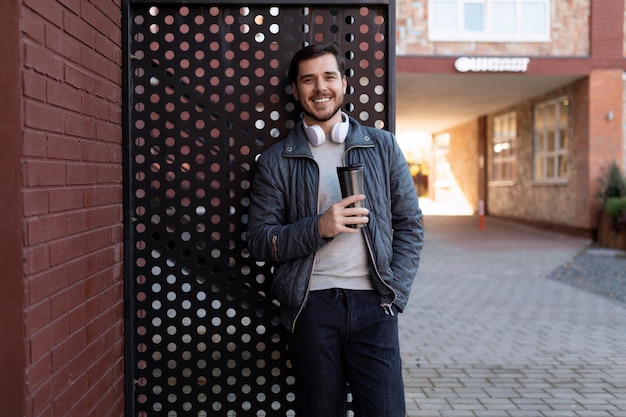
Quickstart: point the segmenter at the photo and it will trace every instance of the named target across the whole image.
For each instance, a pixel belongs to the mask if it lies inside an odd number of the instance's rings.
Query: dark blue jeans
[[[394,306],[395,316],[387,315],[380,305],[380,296],[373,291],[357,291],[332,289],[310,292],[306,305],[297,321],[295,330],[289,342],[289,349],[293,359],[297,387],[297,417],[345,417],[347,412],[346,406],[347,384],[352,395],[352,403],[355,417],[405,417],[405,404],[398,336],[397,310]]]

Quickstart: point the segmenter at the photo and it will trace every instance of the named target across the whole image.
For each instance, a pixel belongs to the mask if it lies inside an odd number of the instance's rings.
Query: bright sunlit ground
[[[435,202],[425,197],[420,197],[419,202],[424,215],[439,215],[460,216],[473,215],[474,211],[464,199],[459,199],[459,201],[452,201],[444,203],[439,202]]]

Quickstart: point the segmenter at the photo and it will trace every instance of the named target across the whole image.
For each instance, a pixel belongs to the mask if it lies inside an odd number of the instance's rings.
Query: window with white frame
[[[515,177],[516,157],[515,150],[517,135],[517,124],[515,111],[503,115],[494,117],[493,122],[492,154],[491,175],[491,181],[513,181]]]
[[[550,0],[429,0],[429,40],[434,41],[477,41],[500,42],[545,42],[550,40]]]
[[[535,106],[534,115],[534,172],[535,180],[544,181],[555,181],[564,180],[568,178],[569,116],[569,100],[566,96],[558,99],[544,102]]]

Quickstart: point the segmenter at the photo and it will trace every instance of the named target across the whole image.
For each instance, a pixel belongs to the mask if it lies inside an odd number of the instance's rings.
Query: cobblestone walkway
[[[586,249],[590,242],[584,239],[549,232],[487,217],[485,231],[479,231],[476,217],[426,216],[426,242],[421,265],[408,307],[400,317],[401,347],[403,354],[408,417],[550,417],[561,416],[584,417],[626,417],[626,305],[615,300],[549,277]]]

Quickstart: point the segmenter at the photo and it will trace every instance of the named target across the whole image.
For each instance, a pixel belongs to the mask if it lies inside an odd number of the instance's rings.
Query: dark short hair
[[[304,61],[322,56],[327,54],[331,54],[335,56],[340,74],[343,78],[345,74],[346,61],[344,56],[340,53],[338,45],[334,42],[329,44],[313,44],[305,47],[296,52],[291,61],[288,71],[288,78],[290,83],[296,83],[299,72],[299,64]]]

